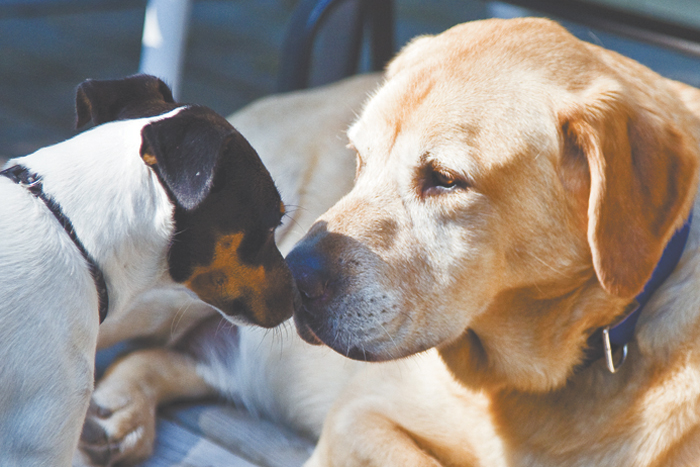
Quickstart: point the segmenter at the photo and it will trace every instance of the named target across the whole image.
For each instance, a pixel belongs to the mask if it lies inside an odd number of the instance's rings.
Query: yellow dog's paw
[[[132,394],[120,397],[106,397],[106,394],[96,391],[91,402],[82,431],[80,443],[80,449],[94,466],[132,465],[149,457],[152,452],[155,438],[156,413],[156,405],[149,402],[148,398],[138,394]]]

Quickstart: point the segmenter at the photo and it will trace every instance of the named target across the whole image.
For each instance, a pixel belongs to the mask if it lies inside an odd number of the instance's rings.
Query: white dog
[[[91,121],[100,125],[71,139],[9,162],[0,176],[0,418],[0,466],[65,466],[71,463],[92,391],[94,359],[100,322],[104,320],[103,343],[158,328],[158,317],[149,317],[144,304],[176,300],[180,306],[193,306],[192,320],[215,309],[199,301],[198,296],[232,319],[270,327],[291,316],[295,294],[292,278],[272,238],[283,212],[280,196],[254,150],[226,120],[204,107],[175,104],[167,86],[152,76],[136,76],[122,80],[85,82],[78,90],[78,126]],[[243,282],[238,273],[248,271]]]

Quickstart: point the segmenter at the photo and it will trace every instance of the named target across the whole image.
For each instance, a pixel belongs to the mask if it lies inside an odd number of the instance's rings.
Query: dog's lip
[[[281,315],[278,317],[260,320],[252,311],[247,303],[244,299],[240,298],[224,303],[209,303],[209,305],[216,309],[225,319],[234,324],[242,326],[257,326],[265,328],[272,328],[277,326],[291,317],[292,313],[292,307],[290,307],[288,314]]]
[[[318,317],[313,314],[307,307],[304,299],[302,299],[302,305],[294,312],[294,319],[295,327],[299,336],[306,342],[312,345],[324,345],[336,352],[350,359],[355,360],[369,362],[379,362],[398,359],[414,353],[422,352],[425,348],[419,349],[406,354],[401,352],[395,353],[391,351],[377,351],[376,346],[371,342],[367,341],[363,342],[355,341],[342,345],[335,339],[329,339],[329,334],[323,332],[324,328],[323,321],[319,321]],[[323,338],[324,334],[326,339]]]
[[[320,339],[309,325],[302,323],[297,323],[296,326],[299,336],[306,342],[312,345],[324,345],[336,352],[343,355],[348,358],[353,360],[369,362],[384,361],[392,359],[391,357],[382,358],[382,357],[364,349],[361,345],[357,346],[353,346],[344,350],[335,346],[328,344]]]
[[[298,310],[294,315],[294,321],[297,332],[300,337],[306,342],[312,345],[323,345],[324,343],[314,332],[312,328],[306,323],[302,320],[300,316]]]
[[[390,357],[382,358],[382,356],[367,350],[360,344],[351,346],[346,349],[340,348],[335,345],[328,343],[318,336],[311,325],[307,323],[308,317],[308,311],[303,307],[294,314],[294,320],[298,335],[306,342],[312,345],[325,345],[336,352],[354,360],[363,361],[384,361],[392,358]]]
[[[246,316],[242,314],[231,314],[222,310],[219,308],[212,305],[220,314],[224,319],[233,324],[237,326],[254,326],[258,324],[251,320]]]
[[[359,361],[371,362],[384,361],[392,359],[390,358],[383,358],[371,352],[367,351],[360,346],[353,346],[346,351],[345,356],[348,358]]]

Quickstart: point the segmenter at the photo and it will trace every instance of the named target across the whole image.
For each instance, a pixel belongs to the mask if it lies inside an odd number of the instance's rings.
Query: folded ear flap
[[[178,205],[187,210],[193,210],[204,200],[211,190],[224,146],[234,130],[222,117],[215,118],[212,112],[207,113],[198,107],[184,109],[174,116],[153,122],[145,126],[141,132],[142,137],[141,156],[146,164],[155,166],[160,179],[167,188]]]
[[[588,240],[592,253],[593,264],[600,283],[608,292],[621,297],[632,298],[641,291],[651,275],[673,233],[683,224],[691,208],[697,186],[698,164],[698,143],[692,133],[695,119],[686,115],[682,103],[666,98],[663,104],[646,95],[644,105],[634,102],[618,82],[602,81],[585,95],[582,101],[572,106],[560,115],[566,150],[563,157],[585,157],[590,171],[590,190],[588,205]]]
[[[112,80],[86,80],[78,86],[76,93],[76,128],[80,128],[91,121],[96,125],[119,119],[151,116],[173,108],[174,99],[168,86],[158,78],[148,75],[135,75],[124,79]]]

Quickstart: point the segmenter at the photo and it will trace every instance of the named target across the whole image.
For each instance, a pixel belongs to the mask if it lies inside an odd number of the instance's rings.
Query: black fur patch
[[[179,106],[174,100],[170,89],[165,83],[156,77],[148,75],[135,75],[123,79],[113,80],[86,80],[78,86],[76,93],[76,128],[80,128],[91,121],[95,125],[117,120],[138,118],[159,115],[167,112]]]
[[[170,268],[173,279],[182,282],[190,276],[194,267],[200,265],[211,264],[217,241],[221,236],[239,232],[245,234],[238,251],[240,259],[252,265],[263,265],[276,260],[277,250],[273,240],[273,232],[279,223],[282,215],[279,209],[281,200],[269,173],[252,147],[236,130],[230,127],[230,133],[218,154],[218,160],[213,164],[215,168],[209,193],[196,207],[189,209],[181,205],[176,205],[175,218],[177,232],[170,253]],[[207,161],[206,166],[213,165]]]
[[[239,134],[225,119],[206,107],[193,106],[182,109],[174,116],[148,124],[142,129],[142,140],[141,155],[149,154],[155,157],[157,162],[156,169],[165,186],[169,189],[177,205],[187,210],[195,209],[206,197],[212,188],[218,163],[226,146],[225,141]]]

